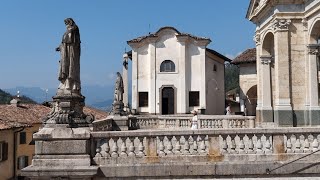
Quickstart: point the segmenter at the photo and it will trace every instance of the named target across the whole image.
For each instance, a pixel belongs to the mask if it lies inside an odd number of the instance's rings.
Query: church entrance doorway
[[[164,87],[162,90],[162,114],[174,114],[174,89],[171,87]]]

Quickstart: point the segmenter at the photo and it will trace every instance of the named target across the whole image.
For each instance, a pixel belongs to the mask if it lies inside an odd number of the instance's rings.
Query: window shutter
[[[6,143],[3,143],[2,156],[2,160],[4,161],[8,159],[8,143],[4,142]]]
[[[23,169],[23,168],[28,166],[28,156],[20,156],[18,159],[18,169]]]

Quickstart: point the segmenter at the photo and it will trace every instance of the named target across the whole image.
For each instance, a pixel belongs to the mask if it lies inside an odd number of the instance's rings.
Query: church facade
[[[257,61],[257,94],[258,98],[257,107],[257,124],[273,124],[276,126],[307,126],[320,125],[319,86],[319,69],[320,25],[320,0],[295,0],[291,1],[283,0],[251,0],[247,14],[247,18],[257,25],[255,34]]]
[[[195,109],[200,111],[204,114],[224,114],[225,104],[224,71],[224,62],[231,60],[206,46],[212,41],[209,38],[199,37],[189,34],[180,32],[176,29],[172,27],[162,27],[155,33],[149,34],[146,36],[136,38],[127,42],[132,49],[132,110],[140,114],[181,114],[190,113],[190,111]]]

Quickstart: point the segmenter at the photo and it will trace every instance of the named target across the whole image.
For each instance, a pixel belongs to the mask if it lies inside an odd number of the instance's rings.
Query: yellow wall
[[[26,132],[26,144],[19,144],[20,142],[20,136],[18,132],[17,137],[17,149],[16,162],[18,161],[18,157],[23,156],[28,156],[28,165],[31,165],[32,159],[34,155],[35,149],[35,145],[30,145],[28,144],[32,141],[32,137],[34,132],[38,132],[39,128],[42,125],[40,124],[34,124],[32,125],[34,126],[25,128],[22,132]],[[20,174],[20,170],[18,170],[18,165],[17,163],[16,168],[17,172],[15,173],[18,175]]]
[[[0,141],[6,141],[4,142],[8,143],[8,159],[0,162],[0,178],[1,180],[5,180],[10,178],[13,177],[13,147],[14,149],[13,143],[13,139],[14,133],[13,129],[8,129],[10,130],[0,130]]]

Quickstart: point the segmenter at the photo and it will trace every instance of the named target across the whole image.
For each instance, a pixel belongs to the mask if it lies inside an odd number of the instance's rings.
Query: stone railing
[[[129,123],[130,129],[187,129],[191,127],[191,123],[192,115],[153,115],[148,116],[135,116],[131,118]],[[255,123],[255,116],[248,116],[232,115],[228,116],[224,115],[198,115],[198,125],[199,129],[209,129],[232,128],[254,128],[255,126],[254,121]]]
[[[253,160],[258,161],[268,161],[289,160],[298,156],[289,156],[297,154],[301,155],[319,150],[320,135],[319,128],[286,128],[264,129],[252,128],[254,129],[242,129],[206,130],[181,130],[176,131],[158,130],[149,131],[145,130],[113,132],[93,132],[92,137],[95,145],[96,153],[92,154],[94,162],[99,165],[123,163],[146,163],[155,161],[159,163],[170,160],[170,162],[179,161],[182,159],[187,162],[192,161],[226,161],[249,161]]]

